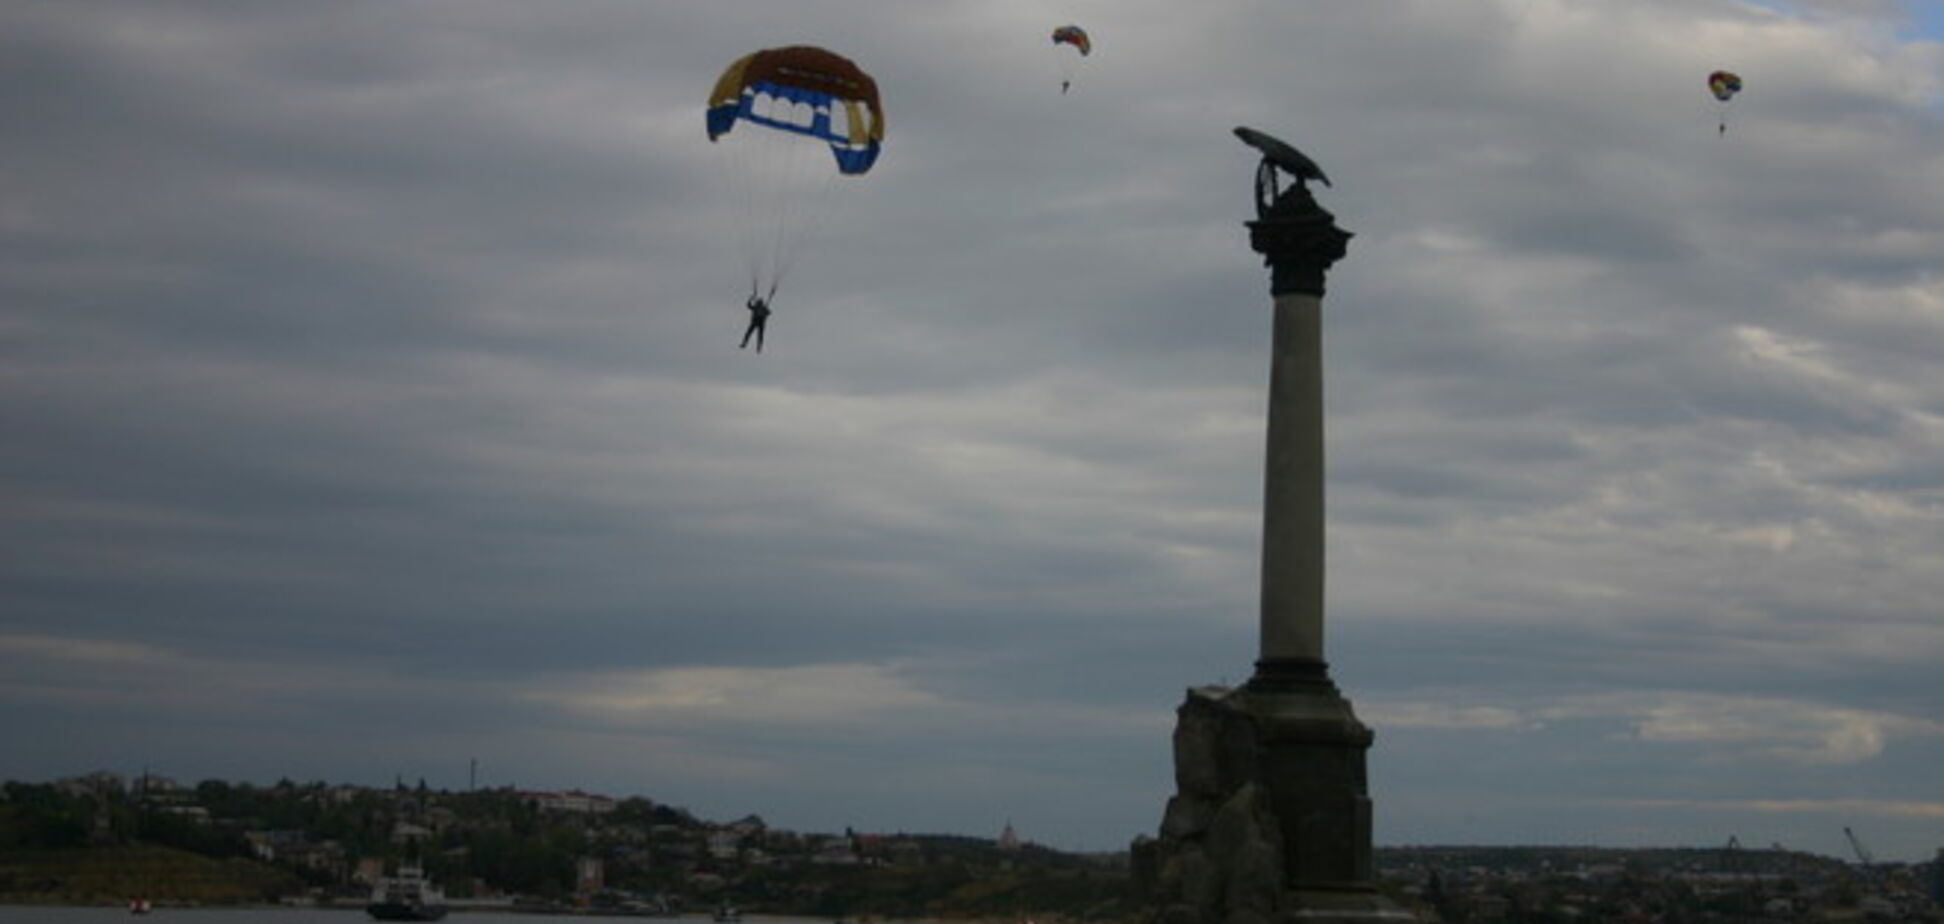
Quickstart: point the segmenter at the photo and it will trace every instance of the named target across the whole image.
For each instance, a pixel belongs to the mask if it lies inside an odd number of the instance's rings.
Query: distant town
[[[99,772],[45,783],[7,782],[0,800],[0,903],[73,905],[151,902],[154,906],[284,904],[361,907],[377,882],[403,865],[422,867],[457,909],[652,916],[761,914],[840,921],[929,919],[1004,922],[1151,922],[1154,917],[1134,890],[1127,852],[1075,854],[1038,846],[1002,818],[991,837],[897,832],[798,832],[772,828],[756,815],[716,822],[647,798],[505,788],[450,791],[400,781],[386,788],[282,781],[270,786],[207,780],[190,786],[160,775]],[[1731,841],[1719,847],[1646,849],[1539,847],[1378,847],[1379,885],[1422,920],[1449,922],[1698,922],[1937,921],[1944,901],[1944,859],[1918,864],[1876,862],[1860,844],[1854,861]]]

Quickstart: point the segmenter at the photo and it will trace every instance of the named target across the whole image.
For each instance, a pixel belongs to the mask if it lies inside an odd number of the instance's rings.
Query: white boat
[[[374,919],[392,921],[434,921],[442,919],[449,909],[443,892],[426,879],[422,867],[415,865],[400,865],[396,875],[379,878],[366,911]]]

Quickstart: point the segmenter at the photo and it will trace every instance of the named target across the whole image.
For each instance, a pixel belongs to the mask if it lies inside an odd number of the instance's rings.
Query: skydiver
[[[1062,94],[1066,96],[1071,81],[1069,80],[1062,80]]]
[[[771,311],[764,298],[752,293],[745,305],[751,316],[739,348],[747,348],[752,334],[756,340],[756,352],[762,352],[766,325]]]

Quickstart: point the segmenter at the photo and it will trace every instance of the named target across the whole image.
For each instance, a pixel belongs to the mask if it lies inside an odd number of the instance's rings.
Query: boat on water
[[[442,919],[449,911],[443,892],[426,879],[422,868],[416,865],[400,865],[396,875],[380,878],[374,887],[370,903],[365,907],[372,919],[390,921],[434,921]]]
[[[151,913],[153,909],[152,903],[147,898],[138,898],[131,901],[129,905],[129,913],[136,915],[145,915]]]
[[[712,919],[717,922],[739,922],[743,919],[740,910],[731,904],[723,903],[716,908]]]

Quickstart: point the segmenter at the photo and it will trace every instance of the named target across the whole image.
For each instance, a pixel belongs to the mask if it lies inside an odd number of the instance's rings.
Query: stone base
[[[1379,893],[1374,884],[1370,812],[1363,760],[1373,738],[1329,679],[1322,662],[1258,663],[1256,676],[1243,688],[1205,687],[1191,689],[1179,710],[1174,742],[1177,793],[1168,803],[1157,839],[1139,839],[1133,849],[1136,884],[1142,889],[1150,924],[1321,924],[1411,921],[1415,917]]]

